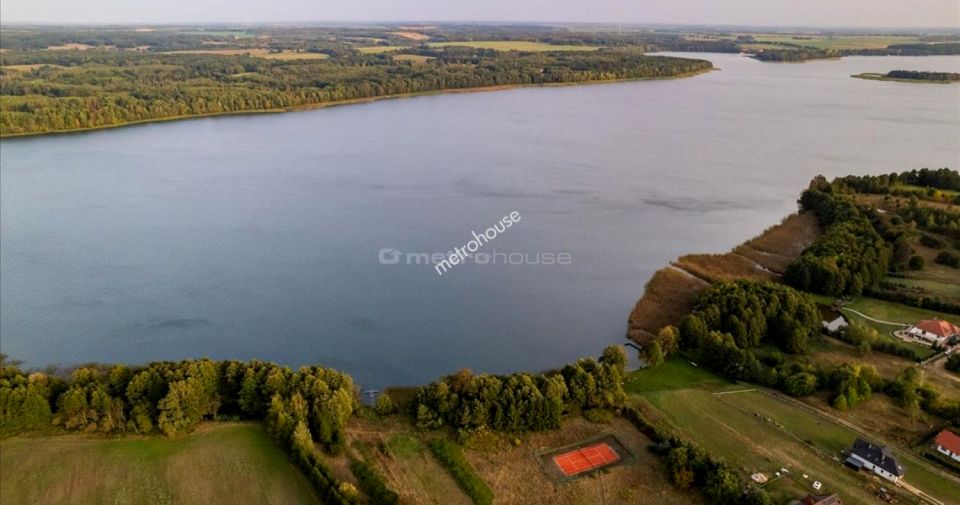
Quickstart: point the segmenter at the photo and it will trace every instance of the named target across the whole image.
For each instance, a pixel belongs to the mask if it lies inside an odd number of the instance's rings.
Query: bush
[[[612,421],[613,415],[609,410],[603,409],[589,409],[583,412],[583,417],[591,423],[600,424],[608,424]]]
[[[935,262],[941,264],[952,267],[956,268],[960,268],[960,255],[951,251],[941,251],[935,259]]]
[[[357,460],[353,460],[350,465],[351,471],[357,479],[359,486],[369,498],[371,504],[376,505],[393,505],[399,502],[399,495],[395,492],[389,489],[383,479],[370,465],[363,461]]]
[[[915,255],[910,257],[909,261],[908,266],[911,270],[922,270],[925,265],[925,259],[919,255]]]
[[[438,439],[430,443],[430,448],[436,457],[450,472],[454,479],[465,493],[477,505],[491,505],[493,498],[493,492],[489,487],[475,472],[465,457],[460,446],[448,440]]]
[[[920,238],[920,243],[925,246],[935,249],[944,249],[947,247],[947,243],[943,240],[935,236],[926,234],[922,234]]]
[[[945,368],[950,371],[960,374],[960,354],[955,353],[949,356],[945,364]]]
[[[378,415],[383,416],[388,416],[394,414],[397,410],[395,404],[387,393],[381,393],[377,398],[375,402],[374,408]]]

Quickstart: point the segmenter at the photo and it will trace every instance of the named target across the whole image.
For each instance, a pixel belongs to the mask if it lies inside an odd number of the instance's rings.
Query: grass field
[[[308,482],[256,424],[236,423],[217,423],[203,426],[193,434],[175,438],[160,437],[108,439],[71,435],[8,439],[0,443],[0,500],[4,505],[35,504],[55,505],[112,504],[297,504],[319,504]]]
[[[194,50],[170,51],[164,54],[198,54],[221,55],[248,55],[252,57],[277,60],[304,60],[327,59],[329,55],[321,53],[298,52],[288,51],[277,53],[262,48],[242,49],[216,49]]]
[[[768,42],[776,42],[793,44],[822,49],[832,49],[836,50],[851,49],[871,49],[884,48],[892,44],[914,43],[919,42],[918,38],[910,36],[821,36],[787,35],[780,34],[776,35],[754,35],[755,40],[760,43]]]
[[[757,472],[766,474],[771,480],[782,467],[791,471],[786,477],[767,483],[764,487],[776,503],[784,503],[813,491],[811,485],[814,480],[821,481],[825,493],[840,492],[845,503],[860,504],[874,503],[866,481],[819,453],[807,444],[785,432],[774,424],[756,415],[739,410],[720,398],[750,393],[738,393],[717,397],[710,391],[702,389],[677,389],[644,393],[644,398],[687,438],[702,446],[710,453],[723,459],[735,467],[743,479]],[[810,479],[803,479],[802,474],[807,474]],[[854,442],[852,437],[847,443]]]
[[[904,284],[912,288],[918,288],[929,292],[938,297],[955,301],[960,301],[960,283],[947,283],[924,279],[919,279],[896,277],[888,277],[887,281],[893,283]]]
[[[643,369],[629,373],[625,381],[625,389],[628,393],[639,394],[650,392],[697,388],[708,390],[720,390],[727,386],[735,384],[702,368],[694,366],[682,358],[673,357],[665,361],[659,369]]]
[[[614,418],[610,424],[593,424],[580,417],[564,419],[560,429],[538,433],[502,434],[487,432],[483,436],[465,444],[465,456],[478,475],[493,491],[495,504],[585,505],[599,503],[629,503],[641,505],[670,504],[701,504],[704,500],[694,491],[682,491],[666,483],[665,469],[659,458],[647,449],[652,442],[624,419]],[[451,505],[470,505],[471,501],[465,496],[444,467],[440,465],[428,448],[429,440],[446,435],[443,431],[418,431],[406,418],[392,417],[387,419],[352,419],[348,431],[352,441],[351,450],[372,460],[391,488],[401,495],[401,503]],[[585,476],[559,486],[547,475],[536,456],[550,449],[563,447],[606,434],[613,434],[635,456],[629,461],[591,476]]]
[[[408,46],[390,46],[376,45],[378,46],[358,47],[355,48],[360,52],[366,54],[376,54],[393,51],[404,49],[408,49]]]
[[[393,58],[394,60],[405,61],[410,61],[416,63],[425,63],[434,58],[428,56],[405,54],[400,54],[398,55],[394,55]]]
[[[24,64],[20,65],[6,65],[0,66],[1,70],[8,71],[29,72],[42,67],[46,66],[54,68],[63,68],[62,66],[53,64]]]
[[[849,447],[858,434],[854,431],[814,413],[803,410],[761,392],[756,391],[722,396],[723,400],[749,412],[754,413],[771,420],[785,431],[826,454],[836,455],[842,450]],[[955,498],[960,482],[949,480],[931,469],[931,465],[905,450],[899,450],[895,448],[893,452],[905,470],[904,480],[928,494],[950,504]]]
[[[539,42],[519,41],[459,41],[455,42],[443,42],[429,43],[428,45],[432,47],[459,46],[464,46],[505,51],[513,50],[531,52],[562,51],[590,51],[599,49],[599,46],[575,45],[553,45]]]
[[[656,370],[642,370],[629,374],[625,388],[642,411],[653,412],[654,421],[675,430],[732,464],[746,477],[756,472],[762,472],[770,476],[782,467],[791,471],[788,475],[765,485],[776,503],[783,503],[811,491],[812,480],[822,481],[826,492],[839,492],[846,503],[874,503],[877,484],[846,469],[834,460],[859,435],[856,431],[813,411],[790,403],[743,384],[734,384],[684,360],[673,358]],[[907,471],[907,482],[949,503],[954,483],[939,475],[902,446],[894,452],[902,458]],[[902,411],[880,394],[858,415],[885,414],[896,417],[888,421],[895,424]],[[923,421],[915,421],[915,434],[935,426],[923,427]],[[816,409],[826,405],[813,396],[810,403]],[[838,416],[853,422],[861,418],[847,413],[848,417]],[[904,495],[905,503],[914,503],[915,498]],[[886,427],[868,423],[866,427],[882,429]]]
[[[848,311],[844,313],[849,317],[860,320],[876,329],[883,334],[886,335],[900,324],[912,324],[921,319],[931,319],[936,318],[948,320],[959,319],[951,314],[928,310],[867,297],[857,297],[843,306],[847,309],[855,310],[875,319],[898,324],[892,325],[868,320]]]

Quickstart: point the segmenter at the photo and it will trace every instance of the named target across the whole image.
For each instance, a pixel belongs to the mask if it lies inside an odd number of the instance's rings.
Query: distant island
[[[920,71],[898,70],[893,70],[885,74],[875,73],[864,73],[853,75],[851,77],[863,79],[893,81],[908,82],[929,83],[946,84],[956,82],[960,82],[960,73]]]

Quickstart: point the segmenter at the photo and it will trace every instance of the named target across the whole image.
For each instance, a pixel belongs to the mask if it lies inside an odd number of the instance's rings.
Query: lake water
[[[34,366],[92,361],[136,363],[190,357],[261,358],[293,365],[319,363],[349,371],[364,387],[422,383],[462,367],[496,373],[550,368],[623,341],[628,314],[652,272],[683,253],[725,251],[793,212],[798,193],[811,177],[960,165],[960,85],[924,85],[851,79],[850,74],[904,69],[960,71],[960,57],[859,57],[799,64],[766,64],[735,55],[690,55],[712,60],[722,70],[688,79],[428,96],[284,114],[200,119],[70,135],[4,140],[0,152],[0,335],[1,350]],[[407,252],[449,252],[514,210],[523,217],[480,251],[523,252],[532,260],[548,253],[569,253],[570,264],[536,265],[462,264],[440,277],[429,264],[406,264]],[[380,249],[399,249],[400,264],[381,264]]]

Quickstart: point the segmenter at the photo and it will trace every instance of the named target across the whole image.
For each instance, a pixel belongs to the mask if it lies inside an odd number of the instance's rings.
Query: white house
[[[960,435],[948,430],[942,430],[937,436],[934,441],[935,448],[940,452],[957,461],[960,461]]]
[[[830,333],[835,333],[848,326],[848,321],[844,315],[830,307],[823,305],[819,305],[818,308],[821,314],[823,329]]]
[[[904,471],[890,451],[888,447],[878,446],[858,438],[855,442],[845,463],[849,466],[857,470],[866,469],[884,478],[893,482],[897,482],[904,476]]]
[[[930,320],[922,320],[907,329],[907,333],[915,338],[920,339],[932,345],[942,345],[950,339],[954,337],[960,337],[960,328],[947,321],[941,320],[934,319]]]

